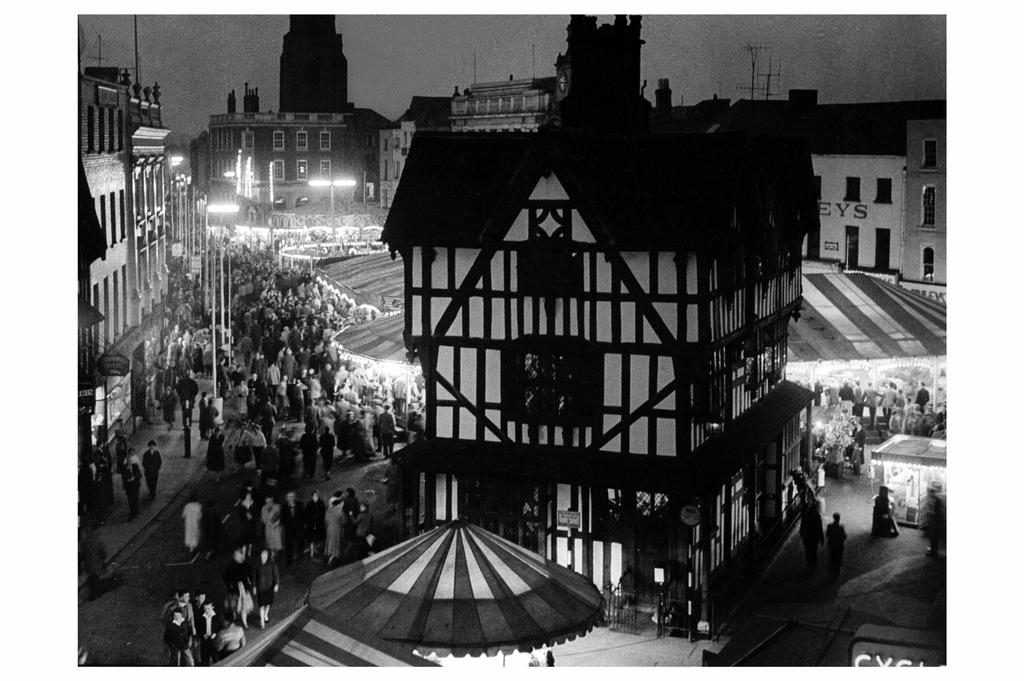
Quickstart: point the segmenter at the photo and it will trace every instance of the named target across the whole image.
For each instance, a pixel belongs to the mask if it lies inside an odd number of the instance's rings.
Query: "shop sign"
[[[78,405],[80,414],[88,414],[90,415],[94,413],[96,399],[95,396],[95,389],[91,386],[80,386],[78,392]]]
[[[561,510],[560,508],[556,513],[557,526],[562,527],[581,529],[581,515],[579,511]]]
[[[830,216],[835,215],[839,217],[849,217],[859,219],[863,219],[867,217],[867,206],[863,204],[837,203],[819,202],[819,216]]]
[[[124,376],[128,374],[130,369],[130,362],[129,358],[123,355],[109,353],[105,353],[99,357],[98,362],[99,373],[104,376]]]
[[[856,631],[850,646],[850,658],[852,667],[930,667],[945,666],[945,643],[943,637],[930,632],[878,625],[863,625]]]
[[[824,241],[824,250],[829,251],[839,251],[839,243],[831,241]]]
[[[680,517],[683,523],[690,527],[694,527],[700,524],[701,515],[698,507],[694,505],[684,505],[680,511]]]

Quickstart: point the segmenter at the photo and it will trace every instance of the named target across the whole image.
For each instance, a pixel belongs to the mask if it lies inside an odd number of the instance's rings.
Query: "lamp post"
[[[336,242],[335,207],[335,187],[352,187],[356,186],[356,181],[351,178],[343,178],[345,179],[329,180],[322,179],[318,180],[309,180],[308,185],[312,187],[330,187],[331,217],[332,234]]]
[[[209,255],[209,230],[208,217],[210,213],[221,214],[234,214],[238,212],[239,206],[235,204],[207,204],[205,212],[205,241],[207,245],[207,259],[210,263],[211,270],[207,280],[212,283],[214,279],[213,273],[217,268],[216,259],[210,260]],[[216,330],[217,302],[217,291],[212,294],[211,329],[211,341],[213,345],[213,357],[214,361],[213,376],[213,401],[217,401],[217,350],[219,346]],[[223,296],[223,250],[218,246],[221,263],[218,281],[218,287]],[[222,301],[222,316],[223,314],[223,299]]]

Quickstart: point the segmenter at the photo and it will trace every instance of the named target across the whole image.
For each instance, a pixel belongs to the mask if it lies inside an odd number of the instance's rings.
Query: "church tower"
[[[280,62],[280,112],[310,112],[343,113],[352,110],[347,97],[347,61],[342,50],[342,36],[336,32],[334,15],[291,15],[289,31],[285,34]]]

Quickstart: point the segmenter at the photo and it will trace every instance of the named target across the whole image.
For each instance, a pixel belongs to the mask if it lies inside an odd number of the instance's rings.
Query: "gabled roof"
[[[779,226],[781,239],[798,245],[805,234],[819,224],[810,156],[802,142],[750,138],[745,135],[670,135],[616,136],[575,132],[562,129],[523,133],[425,133],[416,135],[382,237],[394,251],[410,245],[477,247],[503,235],[542,176],[553,171],[576,204],[588,226],[620,247],[657,250],[726,246],[732,225],[738,223],[744,238],[771,232],[770,223]]]
[[[746,132],[751,134],[787,137],[807,140],[813,154],[906,155],[906,125],[908,120],[927,119],[946,119],[946,100],[932,100],[813,105],[800,106],[788,101],[740,100],[710,123],[708,132]]]
[[[439,97],[413,96],[409,107],[397,122],[413,122],[418,130],[450,130],[451,102],[451,97]]]

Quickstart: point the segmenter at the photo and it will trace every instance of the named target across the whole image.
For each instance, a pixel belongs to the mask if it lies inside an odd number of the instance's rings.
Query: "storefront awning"
[[[789,361],[846,360],[863,360],[946,355],[946,307],[881,280],[864,274],[817,273],[803,275],[803,304],[800,319],[789,323]]]

